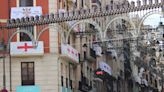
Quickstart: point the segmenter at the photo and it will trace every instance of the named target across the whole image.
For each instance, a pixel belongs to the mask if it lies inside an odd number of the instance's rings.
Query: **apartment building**
[[[59,92],[60,90],[60,85],[59,76],[60,66],[59,62],[60,62],[58,50],[59,45],[59,41],[58,37],[59,35],[57,30],[50,28],[49,29],[48,25],[44,26],[46,31],[43,32],[39,38],[38,42],[38,46],[34,49],[32,46],[32,39],[30,39],[28,35],[22,32],[18,33],[14,35],[12,34],[18,30],[23,30],[27,31],[33,35],[35,40],[40,30],[39,26],[31,26],[19,28],[12,31],[6,30],[6,29],[1,31],[0,34],[2,38],[2,36],[4,37],[0,40],[4,42],[3,44],[7,46],[10,45],[10,55],[5,51],[3,54],[1,50],[1,56],[4,55],[6,56],[2,58],[1,57],[0,61],[5,60],[5,73],[6,75],[4,79],[3,75],[4,71],[3,65],[4,66],[2,62],[0,63],[1,67],[0,72],[0,89],[6,88],[9,92],[21,92],[25,91],[30,90],[30,92],[39,92],[43,91],[52,92]],[[48,14],[51,13],[56,13],[57,11],[57,6],[58,4],[57,0],[1,0],[0,7],[0,21],[2,25],[6,25],[8,19],[15,17],[20,17],[19,13],[25,14],[27,18],[29,13],[34,13],[35,10],[36,11],[42,15]],[[14,10],[14,12],[20,11],[16,15],[12,15]],[[8,43],[9,39],[13,39],[10,42],[9,41]]]
[[[92,89],[93,81],[92,83],[93,77],[93,72],[96,65],[96,52],[93,50],[91,41],[94,40],[95,35],[78,35],[76,28],[80,30],[86,29],[81,24],[76,27],[71,33],[69,37],[68,42],[63,44],[63,40],[60,32],[68,31],[68,28],[65,28],[65,25],[70,23],[63,24],[65,23],[61,23],[59,24],[55,24],[51,27],[49,27],[53,25],[37,26],[33,26],[23,27],[10,31],[6,30],[2,30],[0,35],[4,38],[1,39],[2,45],[6,46],[10,45],[10,55],[6,51],[0,55],[6,55],[1,59],[1,61],[5,60],[5,63],[1,62],[2,69],[1,70],[1,75],[0,81],[1,79],[0,89],[6,88],[8,91],[19,92],[30,90],[32,92],[48,91],[49,92],[76,92],[78,91],[87,92]],[[7,19],[14,18],[19,18],[19,15],[12,13],[21,10],[26,18],[30,15],[27,15],[32,12],[37,11],[40,15],[44,15],[52,13],[58,13],[62,10],[68,11],[73,9],[77,7],[83,6],[81,1],[79,3],[69,0],[66,2],[63,0],[55,1],[57,0],[46,0],[42,1],[36,0],[3,0],[1,4],[1,9],[4,7],[7,10],[1,10],[1,13],[0,17],[1,23],[5,25],[7,23]],[[37,44],[38,45],[34,50],[32,44],[32,39],[23,31],[28,31],[28,33],[31,33],[35,40],[39,37]],[[5,74],[6,74],[5,78],[3,77],[4,63],[5,65]],[[17,30],[22,31],[13,35]],[[43,31],[40,36],[39,36],[39,31]],[[5,12],[10,10],[11,12]],[[13,39],[10,42],[9,39]],[[74,5],[74,7],[70,6]]]
[[[6,46],[10,45],[10,56],[8,52],[1,53],[0,64],[1,67],[0,72],[0,89],[6,88],[9,92],[25,92],[30,89],[30,92],[39,92],[43,91],[52,92],[87,92],[96,90],[99,92],[119,91],[120,92],[131,92],[134,87],[133,84],[134,83],[131,77],[132,71],[139,75],[138,72],[139,71],[138,66],[131,63],[129,58],[130,54],[130,43],[126,40],[119,42],[115,41],[106,43],[100,41],[99,35],[98,31],[94,25],[87,23],[78,24],[73,28],[69,34],[68,39],[62,39],[66,38],[65,35],[76,21],[40,26],[31,26],[23,27],[11,30],[4,30],[0,31],[0,40],[2,45],[5,44]],[[24,16],[28,17],[30,12],[37,10],[37,14],[44,15],[52,13],[64,13],[68,11],[80,9],[97,9],[101,7],[105,6],[105,8],[112,8],[109,6],[116,4],[122,4],[126,2],[122,0],[118,1],[112,0],[48,0],[2,0],[0,4],[0,21],[3,26],[7,23],[7,19],[20,17],[17,14],[13,15],[13,10],[17,11],[22,9]],[[123,32],[114,32],[122,30],[117,24],[126,24],[125,20],[119,19],[110,24],[107,34],[107,39],[114,39],[117,37],[124,38]],[[104,18],[93,18],[102,29],[104,29],[104,24],[107,24],[109,20],[111,20],[118,16],[109,16]],[[32,39],[23,31],[28,31],[28,33],[31,33],[35,41],[39,37],[36,48],[34,50],[33,46]],[[107,75],[106,79],[96,77],[96,75],[101,74],[101,71],[105,72]],[[11,35],[18,30],[22,30],[13,36]],[[154,79],[151,85],[156,85],[156,80]],[[118,46],[123,46],[124,50],[120,50]],[[145,73],[143,78],[146,79],[147,78],[147,74]],[[6,77],[4,77],[4,73],[6,73]],[[115,5],[111,7],[116,8]],[[38,34],[42,31],[41,35]],[[8,40],[12,37],[11,41]],[[123,29],[124,31],[128,29]],[[99,69],[101,70],[99,73]],[[11,12],[4,12],[9,11]]]

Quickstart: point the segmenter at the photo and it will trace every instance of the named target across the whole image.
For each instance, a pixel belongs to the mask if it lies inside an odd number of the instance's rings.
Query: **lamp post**
[[[2,56],[0,56],[1,59],[2,57],[3,61],[3,90],[2,88],[1,92],[8,92],[6,89],[6,79],[5,66],[5,51],[4,44],[5,43],[1,42],[0,47],[0,52],[2,52]]]

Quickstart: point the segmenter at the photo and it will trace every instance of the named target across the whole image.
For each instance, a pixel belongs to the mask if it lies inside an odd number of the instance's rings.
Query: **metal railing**
[[[110,6],[114,8],[109,9],[107,8],[91,9],[83,9],[69,12],[63,13],[51,14],[43,16],[28,17],[26,18],[18,19],[14,19],[8,20],[8,25],[6,26],[0,26],[0,28],[15,28],[23,26],[37,25],[41,25],[55,23],[59,23],[68,21],[77,20],[82,20],[91,18],[96,17],[101,17],[115,15],[126,13],[140,11],[154,9],[161,7],[163,7],[164,2],[162,0],[161,2],[157,2],[149,4],[145,4],[141,5],[142,4],[137,4],[137,6],[136,7],[135,2],[131,2],[131,5],[130,3],[120,7],[114,7],[117,6],[118,5],[112,5]]]

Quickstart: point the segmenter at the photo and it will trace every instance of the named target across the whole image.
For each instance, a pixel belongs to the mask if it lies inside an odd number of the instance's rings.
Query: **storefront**
[[[36,86],[17,86],[16,88],[16,92],[41,92],[41,91],[40,87],[35,85]]]
[[[11,88],[13,92],[45,92],[49,91],[54,92],[52,91],[58,92],[59,88],[58,83],[59,85],[59,76],[57,76],[58,74],[58,62],[54,62],[58,60],[58,56],[53,54],[54,55],[47,53],[46,55],[45,53],[44,46],[44,42],[39,40],[37,48],[36,46],[34,49],[31,41],[25,41],[23,42],[11,42],[10,46],[11,60],[12,62],[11,66],[12,72],[11,70],[12,76],[11,75],[12,80],[10,85],[13,87]],[[9,62],[7,58],[5,62]],[[7,74],[8,76],[8,73]],[[8,84],[9,86],[9,83]]]

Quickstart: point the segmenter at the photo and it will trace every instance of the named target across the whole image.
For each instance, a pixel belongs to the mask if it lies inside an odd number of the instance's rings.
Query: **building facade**
[[[8,91],[11,92],[15,92],[28,90],[30,88],[32,92],[38,90],[42,91],[59,92],[60,88],[59,77],[59,61],[58,56],[59,58],[58,49],[58,40],[58,31],[52,32],[49,30],[54,30],[47,27],[49,26],[44,26],[48,28],[46,30],[40,37],[38,43],[39,46],[42,46],[38,49],[37,47],[34,51],[29,50],[31,40],[24,32],[15,34],[10,42],[8,42],[12,34],[15,31],[11,32],[6,30],[1,31],[1,35],[5,38],[1,40],[3,40],[6,47],[8,43],[10,44],[10,56],[6,51],[5,54],[5,58],[1,59],[2,60],[6,59],[5,60],[5,69],[6,77],[4,82],[3,73],[1,73],[1,79],[0,77],[1,82],[0,87],[1,90],[5,86]],[[41,11],[43,15],[48,14],[52,12],[57,12],[57,6],[56,6],[58,2],[55,0],[46,0],[42,1],[38,0],[2,0],[0,5],[2,10],[0,10],[1,12],[0,17],[1,23],[2,25],[7,23],[7,19],[9,19],[14,16],[12,16],[12,8],[16,7],[19,10],[18,8],[29,7],[37,7],[37,6],[41,7]],[[16,29],[19,30],[23,30],[27,31],[33,35],[35,40],[37,36],[39,31],[39,27],[37,26],[30,26],[32,27],[27,27]],[[25,9],[23,10],[24,14],[29,13],[27,12],[32,12],[32,10],[26,8],[26,11]],[[21,52],[21,51],[25,52],[27,54],[22,55],[22,53],[18,54],[17,52]],[[14,46],[15,44],[16,48],[14,49],[13,45]],[[5,53],[1,53],[2,55]],[[3,67],[1,70],[3,71]],[[3,65],[2,62],[1,65]],[[2,9],[4,8],[5,10]],[[3,84],[5,83],[6,85]]]
[[[11,92],[27,92],[30,88],[30,92],[39,92],[43,91],[54,92],[133,92],[131,91],[138,92],[146,92],[150,89],[157,89],[157,81],[159,81],[154,73],[150,73],[145,67],[140,64],[135,63],[135,60],[142,61],[146,65],[150,64],[147,59],[149,54],[140,55],[145,52],[141,50],[135,51],[137,53],[132,53],[132,49],[133,44],[129,40],[123,38],[131,37],[128,31],[131,27],[126,21],[122,19],[118,19],[110,24],[107,31],[106,40],[108,41],[102,42],[99,33],[98,27],[102,28],[103,32],[108,22],[114,18],[116,18],[119,16],[109,16],[101,18],[93,18],[83,21],[87,21],[87,23],[78,23],[77,21],[65,22],[60,23],[35,26],[31,26],[19,27],[15,29],[5,29],[0,32],[0,44],[5,45],[6,46],[1,48],[0,59],[0,67],[1,65],[0,74],[0,89],[6,89]],[[28,21],[30,14],[36,14],[35,19],[39,18],[44,20],[46,17],[50,17],[46,14],[59,13],[59,17],[65,13],[72,10],[85,9],[99,9],[103,8],[110,9],[110,8],[114,9],[120,7],[115,4],[123,5],[130,4],[125,0],[90,0],[43,0],[45,1],[37,0],[2,0],[0,4],[0,21],[1,25],[7,25],[7,19],[15,18],[19,18],[19,12],[26,18],[21,18],[21,21]],[[138,55],[139,58],[132,59],[132,54]],[[115,40],[118,36],[121,41]],[[36,43],[33,43],[33,39],[37,41]],[[128,17],[128,15],[121,14],[126,17]],[[96,26],[90,22],[95,22]],[[148,87],[148,82],[150,82],[150,87]],[[65,36],[67,32],[69,35]],[[33,37],[32,39],[29,37]]]

